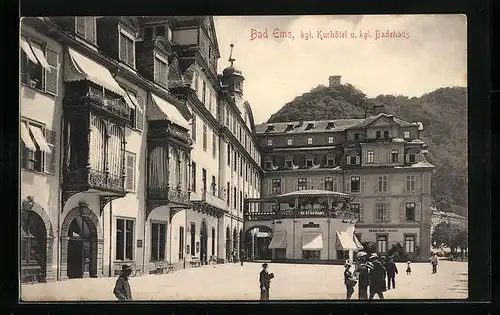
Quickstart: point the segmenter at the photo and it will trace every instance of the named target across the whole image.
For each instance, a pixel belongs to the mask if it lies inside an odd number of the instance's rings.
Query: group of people
[[[346,298],[350,300],[354,292],[354,288],[357,283],[358,287],[358,299],[373,299],[376,294],[380,299],[384,299],[384,292],[391,289],[395,289],[395,278],[398,273],[397,267],[392,257],[387,258],[381,257],[374,253],[369,256],[364,252],[358,252],[354,273],[350,271],[352,265],[348,261],[345,265],[344,278],[344,283],[346,287]],[[410,262],[408,261],[407,274],[411,274]],[[369,288],[369,297],[368,294],[368,286]]]

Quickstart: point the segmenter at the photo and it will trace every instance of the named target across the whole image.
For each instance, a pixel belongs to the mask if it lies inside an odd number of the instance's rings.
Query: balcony
[[[179,142],[180,141],[184,146],[189,147],[193,143],[189,135],[186,131],[182,131],[177,127],[169,122],[164,120],[156,120],[154,121],[149,121],[148,134],[148,140],[163,140]]]
[[[67,188],[71,188],[78,189],[82,191],[87,190],[96,190],[104,192],[113,192],[119,194],[125,194],[124,183],[124,175],[119,176],[111,174],[108,172],[99,171],[88,167],[87,168],[77,169],[64,173],[63,185]]]
[[[96,109],[102,112],[125,121],[129,119],[130,113],[130,109],[122,97],[99,86],[89,81],[75,81],[73,82],[67,82],[65,96],[63,101],[65,108],[79,110],[77,109],[91,108]]]
[[[165,204],[172,202],[185,205],[189,205],[189,192],[180,188],[181,187],[173,188],[172,189],[168,186],[164,188],[156,188],[148,187],[148,191],[147,196],[148,201],[156,204],[160,203]]]
[[[203,191],[202,194],[202,201],[206,202],[208,204],[220,209],[225,210],[227,209],[227,201],[220,198],[213,194],[206,191]]]
[[[358,220],[358,214],[352,211],[342,210],[335,210],[322,208],[320,209],[302,209],[298,210],[292,209],[285,209],[278,211],[251,211],[245,212],[245,220],[252,221],[260,221],[280,219],[295,218],[328,218],[349,221],[354,221]]]
[[[220,217],[224,215],[227,211],[227,205],[226,201],[206,191],[202,191],[201,200],[192,200],[194,210],[211,215],[216,217]]]

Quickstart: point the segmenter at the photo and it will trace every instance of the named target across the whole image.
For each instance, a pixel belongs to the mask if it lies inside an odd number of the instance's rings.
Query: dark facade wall
[[[113,19],[109,19],[97,19],[97,42],[100,50],[102,50],[105,54],[114,59],[119,60],[118,52],[119,48],[118,37],[118,24],[117,20]]]
[[[136,42],[136,67],[140,75],[146,78],[151,81],[154,81],[154,59],[153,61],[154,53],[154,47],[152,42]]]

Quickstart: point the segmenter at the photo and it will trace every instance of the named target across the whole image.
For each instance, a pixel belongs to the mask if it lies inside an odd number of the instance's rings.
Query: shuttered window
[[[128,65],[133,68],[135,68],[135,45],[134,36],[121,29],[120,28],[119,39],[119,54],[120,60]]]
[[[75,17],[75,23],[76,25],[75,30],[76,34],[77,34],[84,38],[91,43],[94,44],[96,43],[96,18],[94,17],[82,16],[78,17]]]
[[[56,95],[58,94],[58,71],[59,57],[56,51],[46,47],[46,56],[47,62],[50,67],[50,71],[45,70],[45,91],[51,94]]]
[[[135,191],[135,176],[136,160],[135,162],[136,157],[135,153],[130,152],[126,151],[125,154],[125,173],[126,171],[125,180],[125,189],[128,191]]]
[[[56,132],[52,130],[48,129],[45,129],[46,140],[48,145],[51,150],[51,153],[47,152],[45,153],[44,164],[44,172],[51,175],[55,174],[56,168],[56,157],[57,159],[56,150]]]
[[[167,62],[161,59],[157,56],[155,56],[154,61],[154,81],[160,85],[164,87],[167,87]]]
[[[138,107],[140,107],[135,111],[136,113],[136,129],[141,130],[141,132],[144,128],[144,98],[140,97],[142,96],[137,96],[136,98],[138,103]]]

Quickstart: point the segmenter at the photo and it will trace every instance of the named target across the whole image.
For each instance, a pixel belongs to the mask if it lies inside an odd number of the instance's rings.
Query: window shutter
[[[134,67],[134,46],[135,44],[133,39],[131,39],[131,43],[128,45],[127,46],[127,50],[128,64],[133,67]]]
[[[320,189],[325,190],[325,179],[323,176],[320,180]]]
[[[119,49],[119,57],[121,61],[126,62],[127,60],[126,56],[127,52],[127,45],[126,36],[120,32],[119,35],[120,46]]]
[[[360,176],[360,193],[364,193],[365,185],[365,181],[364,176]]]
[[[379,207],[378,203],[376,203],[375,206],[373,214],[373,222],[377,223],[380,222],[379,219],[378,213]]]
[[[350,160],[350,156],[348,155],[346,155],[346,160],[347,158],[346,163],[348,165],[352,164],[350,163],[351,161]]]
[[[49,71],[45,70],[45,88],[46,92],[54,95],[58,95],[58,71],[59,69],[58,64],[59,64],[57,52],[53,50],[46,46],[46,58],[51,70]]]
[[[159,81],[159,62],[157,58],[154,58],[154,81],[157,82]]]
[[[405,222],[406,216],[406,205],[405,201],[402,201],[400,205],[400,222]]]
[[[75,17],[76,23],[76,29],[75,31],[78,35],[85,36],[85,17]]]
[[[96,41],[95,36],[95,17],[88,17],[86,18],[85,19],[85,33],[87,40],[93,43],[97,42]]]
[[[363,150],[362,153],[363,151],[363,164],[364,164],[368,163],[367,152],[368,154],[367,150]]]
[[[57,157],[55,144],[56,142],[56,132],[53,131],[49,129],[45,129],[46,140],[51,150],[51,152],[49,153],[45,153],[44,168],[44,172],[48,174],[55,174],[56,164],[56,157]]]
[[[421,222],[421,206],[420,204],[416,202],[415,205],[415,221],[419,222],[420,220]]]
[[[405,184],[403,190],[404,188],[404,192],[408,192],[410,189],[410,180],[408,176],[406,178]]]
[[[384,204],[383,213],[383,222],[388,222],[388,210],[389,204]]]
[[[125,189],[129,191],[134,191],[135,189],[135,155],[127,151],[126,156],[126,174]]]
[[[312,189],[312,182],[311,178],[307,178],[307,189]]]
[[[388,163],[392,163],[392,150],[389,149],[388,151],[387,160]]]
[[[144,128],[144,100],[141,96],[137,96],[136,98],[138,103],[139,104],[137,104],[139,108],[136,109],[136,127],[137,129],[142,131]]]
[[[351,184],[350,178],[349,176],[345,178],[346,185],[345,186],[346,189],[344,190],[347,192],[351,192],[351,187],[350,183]]]
[[[359,165],[360,163],[360,157],[358,154],[356,157],[356,164]]]
[[[361,222],[364,222],[364,206],[362,202],[361,202],[359,206],[359,220],[357,221]]]
[[[268,195],[272,195],[272,180],[269,179],[268,182]]]
[[[283,178],[281,180],[281,192],[282,194],[286,193],[286,184],[285,180],[287,179]]]
[[[409,161],[409,154],[405,154],[405,162],[408,163]]]

